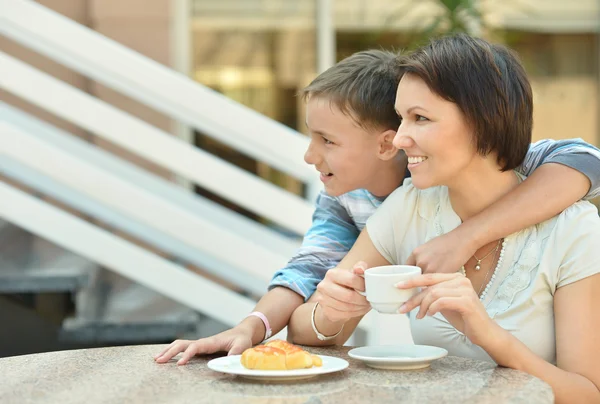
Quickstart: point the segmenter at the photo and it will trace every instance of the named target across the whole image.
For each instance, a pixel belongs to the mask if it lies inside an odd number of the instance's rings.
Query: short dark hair
[[[366,129],[398,129],[400,121],[394,109],[397,86],[402,75],[402,69],[397,61],[398,54],[393,52],[380,50],[368,50],[355,53],[339,62],[318,76],[306,87],[299,94],[306,100],[312,97],[326,98],[341,110],[345,114],[353,118],[358,125]]]
[[[422,79],[433,92],[457,105],[474,131],[477,150],[483,156],[495,151],[503,171],[514,169],[523,162],[531,142],[533,115],[533,103],[531,87],[524,69],[515,53],[505,47],[463,34],[434,39],[427,45],[400,59],[400,64],[406,73],[413,74]]]

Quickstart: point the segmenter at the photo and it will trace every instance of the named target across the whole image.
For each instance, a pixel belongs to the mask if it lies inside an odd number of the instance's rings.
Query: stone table
[[[301,381],[280,383],[257,382],[230,375],[213,372],[206,367],[207,362],[219,355],[197,357],[186,366],[177,366],[174,360],[166,364],[156,364],[152,357],[164,347],[159,345],[143,345],[53,352],[0,359],[0,403],[86,403],[212,403],[347,403],[463,403],[553,403],[552,389],[539,379],[515,370],[497,367],[492,364],[458,357],[447,357],[434,361],[430,368],[414,371],[391,371],[373,369],[347,356],[350,347],[308,348],[312,353],[341,357],[349,361],[350,365],[346,370]]]

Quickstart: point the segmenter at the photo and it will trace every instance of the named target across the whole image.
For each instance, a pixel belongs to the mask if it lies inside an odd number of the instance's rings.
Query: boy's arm
[[[537,168],[547,163],[554,163],[563,165],[572,168],[589,179],[589,188],[583,199],[591,199],[600,196],[600,150],[594,146],[580,139],[569,139],[556,141],[551,139],[545,139],[532,144],[523,163],[517,170],[526,176],[531,176]]]
[[[327,270],[337,265],[350,249],[358,236],[359,232],[345,209],[336,199],[322,192],[318,197],[311,227],[305,235],[302,245],[286,266],[275,274],[269,286],[269,292],[261,298],[254,310],[262,313],[267,319],[274,335],[286,326],[294,310],[313,294],[317,285],[323,278]],[[195,341],[187,340],[179,340],[175,341],[154,357],[158,363],[164,363],[183,352],[178,364],[186,364],[194,355],[226,351],[230,354],[240,354],[246,349],[263,341],[266,332],[265,325],[259,317],[249,316],[233,328],[216,335]]]
[[[358,237],[360,232],[346,210],[337,199],[322,192],[317,199],[315,211],[313,215],[311,227],[305,235],[301,246],[285,267],[275,273],[269,286],[269,291],[278,286],[291,289],[306,300],[314,293],[318,284],[324,277],[327,270],[336,266],[346,255]]]
[[[455,272],[468,260],[477,249],[486,244],[553,217],[584,196],[591,198],[600,195],[600,150],[580,140],[568,140],[558,141],[544,140],[531,145],[524,163],[519,170],[526,175],[531,174],[528,178],[485,210],[467,220],[461,225],[452,231],[416,248],[407,263],[420,266],[424,272]]]

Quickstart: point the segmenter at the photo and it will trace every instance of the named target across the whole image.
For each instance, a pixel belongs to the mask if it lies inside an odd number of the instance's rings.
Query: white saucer
[[[349,356],[355,359],[363,361],[368,366],[379,369],[406,370],[420,369],[430,366],[431,362],[435,360],[446,356],[449,352],[442,348],[432,346],[420,345],[390,345],[388,346],[367,346],[353,349],[348,352]]]
[[[236,375],[249,379],[272,381],[279,381],[298,380],[310,378],[317,375],[330,373],[340,371],[348,367],[349,363],[343,359],[323,355],[319,355],[324,363],[321,367],[314,367],[307,369],[300,369],[280,371],[270,370],[259,370],[247,369],[240,364],[241,355],[232,355],[214,359],[208,362],[207,367],[214,371]]]

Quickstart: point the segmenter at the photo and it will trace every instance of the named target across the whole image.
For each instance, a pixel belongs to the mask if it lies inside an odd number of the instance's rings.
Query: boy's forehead
[[[311,123],[316,120],[323,123],[336,124],[351,125],[356,127],[360,127],[358,118],[357,118],[352,110],[347,106],[342,105],[339,101],[330,98],[320,97],[312,97],[308,99],[306,114],[306,123],[308,127]]]

